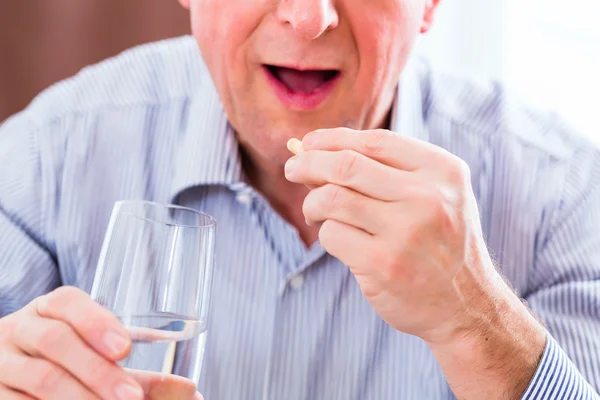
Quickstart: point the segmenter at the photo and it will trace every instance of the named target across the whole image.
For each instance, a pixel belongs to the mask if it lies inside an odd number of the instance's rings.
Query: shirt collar
[[[189,106],[188,124],[174,155],[175,163],[175,172],[171,195],[171,200],[185,190],[196,186],[219,185],[226,186],[234,190],[246,189],[238,142],[221,104],[215,87],[206,71]],[[394,100],[390,127],[393,132],[428,141],[429,137],[425,121],[425,112],[423,95],[425,87],[419,72],[420,63],[409,61],[403,71]]]
[[[425,141],[429,141],[429,134],[426,123],[426,117],[428,104],[426,96],[427,90],[427,83],[423,72],[424,64],[420,59],[410,59],[407,63],[400,78],[392,110],[390,129],[398,134],[411,137]]]
[[[243,184],[243,177],[241,159],[237,140],[220,102],[217,91],[208,74],[204,73],[203,80],[198,86],[197,95],[190,101],[187,126],[179,145],[175,147],[175,171],[171,193],[172,201],[179,194],[185,190],[196,186],[217,185],[232,186]]]

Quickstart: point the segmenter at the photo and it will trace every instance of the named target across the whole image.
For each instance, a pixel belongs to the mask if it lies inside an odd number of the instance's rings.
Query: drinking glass
[[[91,293],[93,299],[116,315],[130,333],[133,343],[131,354],[119,364],[138,377],[151,381],[151,390],[165,398],[184,398],[182,393],[191,391],[191,399],[200,375],[206,335],[212,280],[216,223],[213,217],[189,208],[143,201],[122,201],[115,204],[103,244]]]

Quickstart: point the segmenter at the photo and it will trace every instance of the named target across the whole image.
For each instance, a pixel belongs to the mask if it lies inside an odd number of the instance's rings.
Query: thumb
[[[130,375],[140,384],[145,394],[144,400],[203,400],[202,396],[196,391],[196,384],[190,380],[179,376],[167,374],[162,374],[153,372],[134,370],[127,370]]]
[[[287,149],[291,152],[296,156],[304,151],[302,144],[302,143],[299,139],[293,138],[287,142]],[[312,190],[318,187],[319,186],[311,185],[304,185],[310,190]]]

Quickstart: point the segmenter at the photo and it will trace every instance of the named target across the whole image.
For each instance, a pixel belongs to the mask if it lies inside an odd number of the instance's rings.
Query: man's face
[[[307,133],[318,128],[348,127],[356,129],[368,129],[382,126],[385,122],[399,77],[418,34],[428,29],[437,0],[179,0],[183,5],[190,8],[193,32],[229,119],[241,142],[253,153],[266,160],[283,163],[289,155],[285,149],[286,140],[293,137],[301,138]]]

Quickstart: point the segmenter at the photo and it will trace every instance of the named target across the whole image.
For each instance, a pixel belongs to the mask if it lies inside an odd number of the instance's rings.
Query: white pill
[[[302,143],[299,139],[295,138],[291,138],[287,143],[287,149],[296,155],[302,152],[303,152],[303,148]]]

